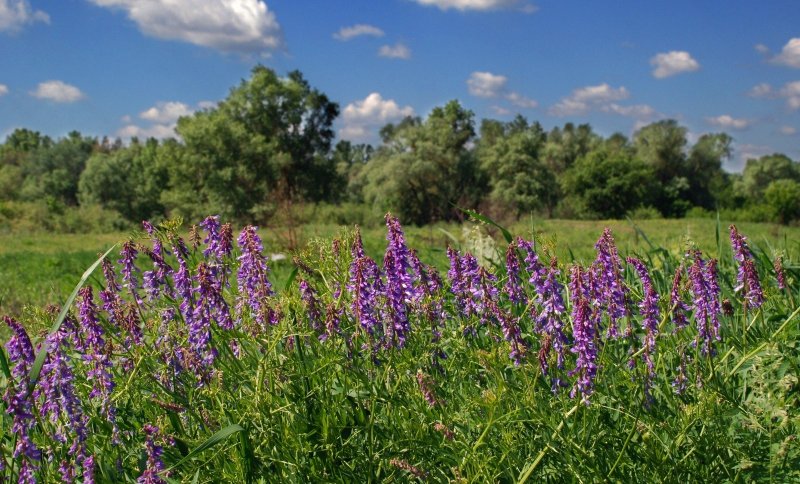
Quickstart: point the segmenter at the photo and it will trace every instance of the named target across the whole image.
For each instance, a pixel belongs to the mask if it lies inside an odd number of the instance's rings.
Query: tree
[[[163,216],[165,211],[160,198],[167,179],[166,170],[159,165],[158,154],[160,147],[157,140],[149,139],[144,145],[135,140],[129,147],[117,149],[110,152],[99,151],[90,157],[79,180],[79,197],[81,204],[97,204],[116,211],[129,221],[135,223]]]
[[[647,125],[634,134],[634,147],[638,158],[651,167],[660,187],[654,195],[654,205],[664,216],[682,216],[691,205],[690,199],[691,183],[689,179],[690,173],[687,164],[686,148],[687,142],[687,131],[685,127],[679,126],[675,120],[663,120]]]
[[[490,190],[490,199],[519,216],[527,212],[544,209],[551,213],[558,199],[559,190],[555,175],[540,158],[541,151],[545,143],[545,134],[538,122],[530,124],[521,116],[507,124],[483,121],[481,129],[481,137],[477,151],[481,169],[487,174]]]
[[[613,149],[607,146],[601,146],[580,158],[564,176],[562,186],[568,197],[566,203],[571,204],[576,215],[591,218],[622,218],[629,210],[649,204],[654,182],[653,168],[634,157],[630,150],[622,149]]]
[[[796,220],[800,220],[800,183],[793,180],[786,179],[782,179],[771,182],[767,187],[764,193],[765,200],[774,212],[779,222],[785,224]]]
[[[44,143],[30,153],[21,166],[24,178],[19,193],[20,198],[33,201],[45,199],[67,205],[78,205],[78,182],[87,160],[91,154],[96,143],[95,139],[83,136],[74,130],[66,138],[62,138],[52,145]]]
[[[384,210],[390,209],[409,222],[419,224],[440,220],[457,218],[459,214],[456,207],[468,206],[475,203],[481,186],[477,173],[475,159],[467,148],[474,135],[473,113],[465,109],[455,100],[442,107],[435,107],[424,123],[411,117],[398,125],[388,125],[381,130],[383,142],[365,168],[365,199],[370,203]]]
[[[689,200],[693,205],[709,209],[717,208],[717,203],[727,196],[726,189],[731,185],[727,175],[722,169],[723,160],[730,158],[732,151],[732,146],[733,139],[725,133],[703,134],[692,147],[686,161],[686,175],[690,187],[688,195]]]
[[[240,220],[256,218],[274,209],[277,198],[296,200],[322,200],[330,197],[337,179],[335,165],[329,154],[334,134],[332,124],[339,112],[339,107],[318,90],[311,88],[300,72],[294,71],[283,78],[266,67],[256,66],[249,80],[244,80],[217,106],[180,119],[176,130],[185,142],[186,152],[177,157],[170,171],[170,192],[164,195],[170,209],[185,215],[199,208]],[[187,192],[194,194],[195,198],[191,206],[184,204],[182,194]]]
[[[739,192],[753,202],[760,202],[763,198],[766,188],[774,181],[785,179],[800,182],[800,163],[793,162],[792,160],[783,154],[776,153],[756,159],[751,159],[747,160],[742,176],[741,182],[737,187]]]

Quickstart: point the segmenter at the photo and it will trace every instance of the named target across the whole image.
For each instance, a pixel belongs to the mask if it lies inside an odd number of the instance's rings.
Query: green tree
[[[601,146],[580,158],[564,176],[562,182],[562,187],[567,196],[566,204],[570,205],[576,216],[589,218],[622,218],[629,210],[649,204],[653,186],[653,168],[636,158],[629,149],[614,149],[607,146]]]
[[[558,201],[559,188],[555,175],[540,158],[546,137],[539,123],[529,124],[523,117],[518,117],[513,122],[504,124],[491,121],[483,121],[481,128],[481,136],[477,152],[481,169],[486,173],[490,188],[490,200],[504,208],[512,211],[518,217],[524,213],[544,209],[550,214]]]
[[[262,65],[253,69],[250,80],[243,80],[218,106],[179,119],[177,131],[184,141],[186,152],[176,157],[170,168],[170,191],[163,196],[169,208],[178,213],[187,214],[201,210],[218,213],[241,220],[259,217],[273,210],[278,198],[294,200],[321,200],[330,198],[337,181],[335,164],[329,154],[334,134],[332,124],[339,112],[339,107],[318,90],[311,88],[300,72],[294,71],[284,78]],[[194,195],[193,201],[187,206],[184,195],[187,191]]]
[[[764,192],[764,197],[767,203],[774,212],[779,222],[785,224],[796,220],[800,220],[800,183],[793,180],[785,179],[780,179],[770,183]]]
[[[717,208],[718,202],[730,197],[728,190],[731,185],[728,177],[721,167],[724,160],[730,158],[732,151],[732,138],[725,133],[703,134],[692,147],[686,161],[687,177],[690,186],[688,198],[693,205],[709,209]]]
[[[75,206],[78,202],[78,182],[87,161],[97,143],[93,138],[83,137],[80,133],[73,131],[66,137],[51,145],[44,143],[32,151],[21,166],[24,178],[19,193],[21,199],[34,201],[45,200]]]
[[[800,182],[800,163],[794,162],[785,155],[777,153],[754,159],[747,160],[742,176],[741,182],[737,186],[737,190],[745,197],[751,201],[756,203],[760,202],[763,198],[766,188],[774,181],[785,179]]]
[[[443,107],[436,107],[424,122],[410,118],[397,125],[388,125],[381,130],[383,142],[365,168],[364,173],[365,180],[364,192],[367,202],[384,210],[390,209],[410,223],[422,224],[438,220],[457,218],[460,214],[456,208],[474,204],[482,187],[474,158],[468,147],[475,134],[472,112],[463,108],[457,101],[452,101]]]
[[[690,196],[691,191],[690,172],[687,162],[686,148],[687,144],[687,130],[674,120],[663,120],[647,125],[635,133],[633,142],[637,157],[652,168],[655,178],[659,183],[659,188],[654,194],[654,205],[664,216],[682,216],[691,205]]]

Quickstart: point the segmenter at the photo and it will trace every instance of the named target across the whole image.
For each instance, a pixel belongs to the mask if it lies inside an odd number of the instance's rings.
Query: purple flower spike
[[[315,331],[319,333],[323,332],[323,324],[320,305],[319,301],[316,296],[314,289],[310,286],[306,280],[302,279],[299,283],[299,287],[302,301],[303,301],[308,317],[310,327]]]
[[[591,307],[591,295],[587,291],[589,272],[585,272],[580,266],[576,265],[571,268],[570,293],[572,308],[573,347],[569,350],[576,355],[576,368],[569,372],[569,376],[579,375],[570,393],[570,397],[574,399],[578,392],[582,395],[581,401],[588,406],[590,397],[594,389],[594,381],[597,371],[597,347],[595,343],[597,334],[597,322],[594,317]]]
[[[642,283],[643,298],[639,305],[640,313],[642,316],[642,326],[645,332],[642,357],[647,367],[647,375],[645,379],[645,394],[647,401],[651,400],[650,391],[655,374],[655,366],[653,361],[658,333],[658,328],[660,315],[659,304],[659,296],[654,288],[647,268],[640,260],[633,257],[628,257],[626,262],[633,265]]]
[[[240,234],[237,241],[242,254],[238,257],[240,264],[238,271],[238,291],[236,311],[240,323],[244,315],[251,315],[259,327],[263,329],[275,319],[268,300],[275,294],[268,278],[269,270],[266,257],[263,253],[263,246],[256,227],[251,225],[245,227]]]
[[[719,301],[719,289],[717,281],[716,260],[703,260],[700,251],[693,251],[694,262],[689,269],[689,277],[692,284],[693,305],[698,333],[696,343],[702,354],[713,354],[713,339],[719,340],[719,315],[721,311],[721,305]]]
[[[609,325],[607,331],[607,336],[613,338],[619,337],[619,333],[617,325],[618,321],[629,315],[626,303],[626,289],[622,280],[622,263],[612,235],[609,229],[605,228],[602,235],[595,245],[597,257],[593,265],[597,284],[597,302],[606,309],[609,319]]]
[[[540,355],[540,365],[543,374],[547,374],[549,367],[547,358],[551,350],[555,350],[557,357],[557,368],[564,368],[565,345],[568,341],[563,331],[563,322],[561,318],[565,311],[564,303],[562,294],[563,286],[557,279],[559,272],[556,259],[553,258],[547,275],[542,285],[542,292],[539,296],[538,301],[541,306],[541,310],[536,319],[535,330],[546,337],[542,347],[547,349],[546,353]]]
[[[13,457],[20,460],[19,482],[34,482],[33,475],[38,466],[29,461],[41,461],[41,452],[30,439],[30,432],[36,424],[33,414],[33,396],[29,390],[29,381],[28,376],[34,361],[34,351],[30,338],[22,325],[12,318],[4,317],[5,321],[12,331],[12,335],[6,345],[9,361],[12,365],[11,372],[14,380],[8,382],[8,386],[3,396],[6,406],[6,413],[12,417],[11,432],[16,435],[17,443],[13,453]]]
[[[520,264],[517,252],[517,242],[512,242],[508,247],[506,254],[506,265],[507,279],[504,287],[504,291],[508,296],[510,301],[517,304],[527,304],[527,299],[522,287],[520,273]]]
[[[353,260],[350,269],[350,279],[346,289],[352,294],[351,309],[356,320],[362,329],[372,337],[379,337],[382,328],[378,308],[378,297],[385,292],[377,264],[370,257],[363,256]]]
[[[764,301],[764,297],[752,253],[749,248],[745,237],[739,233],[735,225],[730,225],[730,238],[733,251],[734,257],[738,264],[737,280],[737,284],[733,291],[744,294],[744,307],[754,309],[760,307]]]
[[[118,263],[122,265],[122,278],[124,282],[124,286],[128,288],[137,302],[141,301],[136,291],[139,286],[139,282],[136,274],[141,271],[136,267],[135,263],[138,252],[133,241],[126,241],[123,245],[120,252],[121,258]]]
[[[387,237],[388,245],[384,259],[384,271],[386,275],[386,288],[387,304],[391,321],[386,344],[400,348],[404,346],[406,338],[411,329],[408,313],[408,305],[422,296],[415,288],[410,259],[410,252],[405,241],[405,237],[399,221],[388,213],[385,217],[387,228]]]
[[[682,299],[680,291],[681,279],[683,271],[683,266],[682,264],[676,269],[670,294],[670,308],[672,316],[672,321],[676,331],[688,326],[688,321],[687,314],[690,309],[689,305]]]
[[[786,288],[786,284],[785,273],[783,265],[782,257],[779,256],[774,259],[773,265],[775,272],[778,288],[782,290]]]
[[[220,227],[219,216],[209,216],[201,222],[200,226],[207,234],[203,241],[207,245],[203,252],[204,256],[209,257],[213,256],[219,258],[222,250],[221,246]]]
[[[165,467],[162,458],[163,452],[163,448],[155,443],[155,439],[160,435],[159,428],[150,424],[145,424],[143,429],[145,434],[145,446],[147,457],[147,461],[146,468],[142,475],[137,479],[137,483],[142,484],[166,484],[166,481],[161,477],[165,472]]]

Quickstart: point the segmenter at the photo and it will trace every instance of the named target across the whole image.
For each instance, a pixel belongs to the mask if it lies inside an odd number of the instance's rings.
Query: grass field
[[[126,240],[132,234],[113,233],[109,234],[70,234],[0,235],[0,314],[19,315],[26,305],[39,306],[61,303],[72,289],[82,273],[100,254],[113,244]],[[518,223],[508,228],[513,234],[528,237],[534,236],[543,247],[551,249],[561,261],[579,260],[585,262],[594,257],[593,245],[605,226],[611,229],[622,252],[647,252],[653,246],[662,247],[674,255],[683,253],[690,241],[713,257],[718,257],[717,221],[709,219],[677,219],[679,220],[605,221],[539,220]],[[492,235],[500,247],[503,243],[499,229],[491,226],[468,223],[464,225],[442,224],[424,227],[406,227],[409,245],[418,248],[423,261],[443,270],[448,266],[444,249],[449,244],[476,250],[474,232],[479,226],[481,233]],[[752,244],[763,248],[765,252],[784,251],[796,260],[800,250],[800,228],[772,224],[738,223],[740,230],[748,235]],[[332,225],[303,226],[291,234],[286,230],[261,229],[266,251],[272,253],[287,253],[287,240],[296,240],[302,244],[314,238],[331,238],[346,227]],[[363,230],[365,248],[372,257],[379,258],[385,249],[385,229],[379,227]],[[272,263],[273,281],[277,288],[282,288],[292,270],[291,257]],[[726,234],[729,221],[720,221],[721,247],[727,247]]]

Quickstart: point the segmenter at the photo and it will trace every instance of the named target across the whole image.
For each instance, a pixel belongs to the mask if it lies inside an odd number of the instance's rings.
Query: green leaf
[[[5,350],[0,347],[0,369],[2,369],[4,375],[11,381],[11,374],[7,358],[5,354]]]
[[[463,209],[461,210],[471,217],[477,220],[488,224],[494,226],[499,229],[502,233],[507,243],[509,244],[513,241],[513,237],[509,231],[488,217],[471,210]]]
[[[298,273],[298,268],[294,267],[288,278],[284,287],[284,290],[288,292],[296,278]]]
[[[49,334],[53,334],[59,330],[67,314],[79,291],[83,286],[94,271],[116,246],[115,243],[85,271],[80,280],[64,304],[58,316],[50,330]],[[48,351],[48,345],[45,339],[37,355],[29,375],[29,391],[33,389],[38,379]]]
[[[167,471],[171,470],[181,465],[186,461],[227,439],[229,436],[239,432],[243,432],[245,429],[237,424],[232,424],[220,430],[210,437],[175,464],[170,467]]]

